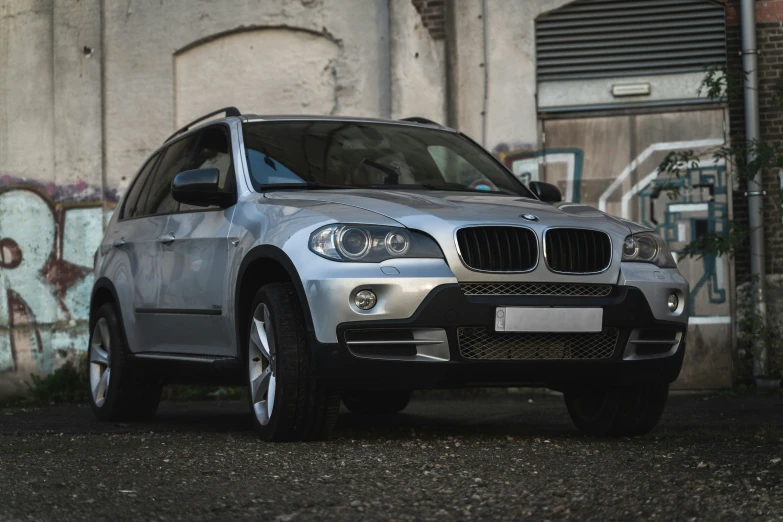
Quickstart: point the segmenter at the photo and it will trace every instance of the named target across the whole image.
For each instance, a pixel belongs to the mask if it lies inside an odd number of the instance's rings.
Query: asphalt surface
[[[580,436],[572,426],[560,397],[553,395],[498,396],[418,398],[400,415],[362,418],[342,412],[334,438],[328,442],[279,444],[262,443],[253,435],[245,405],[240,402],[163,403],[153,421],[135,424],[98,423],[88,407],[67,406],[0,411],[0,520],[326,520],[783,520],[783,397],[674,395],[659,427],[645,438],[593,439]]]

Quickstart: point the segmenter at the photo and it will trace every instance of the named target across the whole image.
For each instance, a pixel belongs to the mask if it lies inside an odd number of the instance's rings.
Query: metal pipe
[[[393,63],[395,52],[391,38],[392,28],[392,0],[377,0],[376,5],[378,15],[377,19],[378,41],[378,73],[379,113],[382,118],[392,118],[394,107]]]
[[[489,78],[489,74],[488,23],[487,19],[488,13],[487,4],[487,0],[481,0],[481,9],[483,33],[483,62],[484,74],[484,93],[482,109],[482,146],[488,147],[487,142],[488,126],[487,122],[488,118]]]
[[[756,17],[754,0],[741,0],[742,53],[743,69],[747,75],[744,84],[745,122],[745,138],[747,143],[756,143],[760,138],[758,87],[758,52],[756,40]],[[748,182],[746,196],[748,200],[750,238],[751,292],[755,312],[766,322],[765,283],[765,252],[764,235],[762,174],[759,170]],[[756,338],[754,342],[753,375],[758,380],[765,377],[768,370],[768,357],[767,346],[763,339]],[[749,163],[755,158],[749,152],[747,159]]]

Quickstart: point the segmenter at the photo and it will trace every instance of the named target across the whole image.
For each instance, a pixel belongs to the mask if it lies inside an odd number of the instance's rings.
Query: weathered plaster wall
[[[100,20],[99,0],[63,1],[22,0],[0,4],[0,396],[27,390],[23,382],[32,373],[46,373],[87,347],[87,307],[91,278],[92,255],[102,235],[102,215],[117,197],[115,192],[103,184],[102,171]]]
[[[210,57],[218,56],[221,45],[252,45],[248,40],[258,38],[258,44],[242,53],[249,60],[224,73],[230,76],[221,79],[200,75],[192,62],[186,69],[194,73],[205,91],[213,85],[223,93],[204,95],[199,104],[213,96],[233,101],[242,111],[278,113],[282,111],[309,112],[301,103],[311,96],[304,85],[298,83],[306,73],[297,71],[297,65],[306,68],[311,56],[296,57],[287,52],[283,46],[294,41],[301,50],[303,31],[319,36],[322,47],[337,46],[335,51],[318,48],[318,56],[328,55],[333,62],[327,66],[333,77],[334,114],[378,114],[390,87],[380,83],[379,64],[388,63],[378,37],[388,33],[386,3],[378,0],[342,0],[338,2],[321,0],[236,0],[229,5],[199,0],[188,3],[188,9],[152,0],[132,0],[128,2],[104,2],[104,37],[105,67],[104,74],[106,177],[109,185],[124,186],[139,167],[141,157],[152,152],[186,115],[198,113],[196,108],[186,108],[175,100],[178,93],[175,63],[180,67],[187,62],[188,49],[214,39],[208,46]],[[249,78],[258,80],[266,77],[282,88],[276,93],[259,86],[266,99],[258,107],[259,95],[248,98]],[[268,29],[277,30],[271,35],[259,36]],[[275,63],[273,68],[264,71],[263,65]],[[285,90],[299,92],[300,100]],[[181,54],[184,62],[173,57]],[[245,36],[231,36],[246,31]]]
[[[424,117],[440,123],[446,123],[446,103],[445,40],[433,40],[429,30],[425,27],[421,17],[412,3],[404,1],[393,1],[389,3],[390,11],[391,73],[392,98],[391,117],[395,119],[416,116]]]
[[[220,106],[235,105],[245,112],[361,115],[385,117],[419,115],[442,121],[445,117],[443,41],[434,41],[410,0],[260,0],[165,2],[154,0],[16,0],[0,3],[0,397],[25,390],[30,373],[47,373],[87,348],[88,297],[92,283],[92,256],[102,236],[103,224],[146,157],[178,126]]]
[[[167,2],[156,0],[18,0],[0,3],[0,396],[21,389],[30,372],[46,372],[87,347],[87,298],[92,281],[91,260],[102,234],[102,224],[146,157],[180,125],[209,110],[230,104],[254,113],[305,113],[391,117],[421,116],[450,123],[482,143],[521,175],[541,160],[536,103],[534,24],[537,16],[566,4],[569,0],[318,0],[255,0]],[[561,170],[565,180],[581,175],[583,150],[547,150],[550,173]],[[552,92],[547,99],[556,104],[569,93]],[[442,16],[445,5],[450,8],[448,19]]]
[[[480,0],[453,0],[455,7],[454,29],[456,33],[455,49],[457,66],[454,94],[457,98],[458,127],[491,150],[497,150],[498,146],[507,146],[513,149],[538,148],[537,126],[534,24],[536,16],[566,4],[571,0],[541,0],[520,2],[513,0],[485,0],[486,13]],[[485,20],[486,24],[486,57],[484,52]]]
[[[181,126],[219,107],[240,105],[253,108],[260,113],[321,114],[334,114],[338,105],[335,63],[341,53],[338,44],[323,34],[284,28],[258,29],[233,33],[192,47],[174,56],[175,100],[175,121]]]

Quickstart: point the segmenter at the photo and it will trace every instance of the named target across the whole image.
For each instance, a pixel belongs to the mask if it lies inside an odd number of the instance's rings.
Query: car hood
[[[284,199],[307,200],[340,204],[370,211],[392,219],[409,228],[429,231],[433,228],[448,226],[456,227],[472,224],[532,224],[520,216],[530,214],[537,217],[540,224],[546,226],[572,226],[598,229],[628,234],[631,230],[624,221],[606,214],[592,207],[575,203],[560,203],[555,205],[517,196],[441,191],[421,192],[369,190],[354,189],[345,191],[275,192],[266,193],[266,197],[272,199]]]

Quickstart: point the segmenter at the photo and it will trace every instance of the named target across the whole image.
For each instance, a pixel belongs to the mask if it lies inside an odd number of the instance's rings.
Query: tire
[[[347,392],[342,395],[342,399],[343,403],[348,410],[355,414],[393,414],[402,411],[409,403],[411,396],[411,391],[363,391],[359,392]]]
[[[159,404],[162,386],[159,381],[143,373],[128,363],[126,345],[116,310],[113,304],[107,303],[99,308],[94,317],[88,350],[90,394],[92,409],[97,418],[103,421],[128,421],[148,419],[154,415]]]
[[[668,397],[669,385],[659,383],[635,388],[625,396],[621,404],[615,424],[612,431],[612,435],[619,436],[640,436],[649,433],[659,422],[666,405]]]
[[[564,393],[565,402],[570,416],[577,429],[585,435],[596,436],[607,436],[613,428],[620,404],[619,395],[616,388],[593,388],[588,389],[568,390]]]
[[[584,434],[592,436],[637,436],[649,433],[659,422],[668,397],[668,384],[655,383],[657,384],[623,388],[602,388],[571,390],[566,391],[564,395],[566,405],[572,420],[577,428]]]
[[[245,338],[245,361],[247,365],[248,393],[254,427],[261,437],[269,441],[284,441],[317,440],[326,438],[335,425],[339,408],[339,395],[323,387],[316,377],[301,306],[293,286],[288,283],[273,283],[261,287],[256,294],[248,314],[248,334]]]

